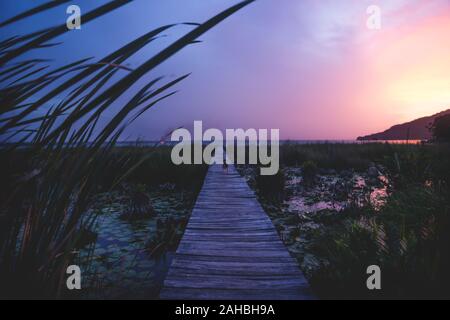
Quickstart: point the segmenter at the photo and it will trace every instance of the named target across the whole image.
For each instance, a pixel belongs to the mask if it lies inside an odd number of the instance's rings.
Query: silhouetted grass
[[[358,298],[450,298],[450,277],[448,273],[450,265],[450,251],[448,247],[450,240],[450,202],[448,197],[433,190],[420,187],[411,187],[392,195],[379,214],[366,209],[356,209],[351,218],[345,218],[333,225],[329,225],[322,234],[318,235],[309,251],[317,257],[326,261],[312,276],[311,283],[321,297]],[[369,265],[378,265],[381,269],[382,291],[369,291],[366,286],[367,275],[366,270]]]
[[[54,0],[48,2],[21,13],[1,23],[0,22],[0,27],[2,27],[13,23],[26,18],[32,16],[36,14],[53,8],[65,3],[70,2],[70,0]]]
[[[237,11],[255,0],[238,3],[201,24],[188,23],[193,29],[133,70],[122,67],[122,63],[154,40],[160,33],[175,25],[163,26],[147,33],[98,61],[86,58],[49,71],[46,58],[18,61],[23,54],[31,50],[37,50],[45,56],[44,48],[55,44],[48,42],[67,31],[66,25],[31,32],[23,36],[12,36],[0,43],[1,88],[0,93],[0,127],[2,162],[9,164],[19,158],[16,168],[7,173],[8,181],[4,183],[0,213],[0,296],[13,297],[61,297],[65,282],[65,270],[72,260],[81,236],[95,224],[95,215],[86,215],[93,195],[103,188],[115,186],[132,174],[134,169],[146,165],[147,156],[138,160],[127,152],[116,153],[115,144],[126,126],[156,103],[174,94],[173,87],[188,76],[183,75],[173,81],[162,83],[162,77],[156,77],[136,93],[123,105],[117,108],[111,119],[99,127],[98,121],[106,111],[110,111],[117,99],[127,92],[142,77],[176,53],[192,43],[200,36]],[[113,0],[83,15],[84,24],[126,5],[131,0]],[[44,11],[64,1],[45,4],[4,22],[3,26]],[[158,170],[153,170],[154,175],[151,180],[158,181]],[[123,76],[118,75],[119,70],[126,72]],[[160,172],[165,175],[170,169]]]

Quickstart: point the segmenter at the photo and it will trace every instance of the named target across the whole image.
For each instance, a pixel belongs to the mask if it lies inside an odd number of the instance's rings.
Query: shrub
[[[311,282],[322,297],[356,297],[360,298],[378,296],[386,298],[441,298],[450,296],[450,277],[448,273],[450,265],[450,251],[448,247],[450,240],[450,200],[432,190],[421,187],[398,192],[392,196],[384,208],[377,215],[367,209],[360,209],[359,216],[347,219],[328,229],[316,239],[312,248],[312,254],[328,262],[320,267],[311,277]],[[373,264],[380,266],[382,274],[382,290],[378,292],[370,292],[366,287],[366,268]]]
[[[270,198],[280,198],[284,194],[285,186],[285,180],[284,173],[281,168],[275,175],[264,175],[258,174],[256,178],[256,187],[258,192]]]
[[[305,186],[309,187],[313,185],[316,179],[316,177],[318,173],[318,168],[315,162],[308,160],[303,163],[302,167],[302,171],[303,179]]]

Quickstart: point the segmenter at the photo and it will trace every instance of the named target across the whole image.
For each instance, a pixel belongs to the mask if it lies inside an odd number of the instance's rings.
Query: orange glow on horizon
[[[377,39],[369,54],[373,62],[372,71],[376,74],[379,92],[386,108],[396,107],[395,113],[399,114],[405,119],[411,119],[439,112],[450,107],[450,19],[447,12],[438,16],[429,18],[414,26],[397,29],[393,29],[381,34]]]

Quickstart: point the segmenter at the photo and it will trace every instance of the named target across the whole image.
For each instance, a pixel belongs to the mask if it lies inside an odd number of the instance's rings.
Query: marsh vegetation
[[[450,266],[450,252],[447,247],[450,242],[450,149],[447,144],[404,145],[377,144],[314,144],[300,145],[293,143],[281,146],[280,152],[282,169],[278,175],[262,177],[257,175],[257,170],[250,166],[240,166],[239,170],[254,189],[292,255],[296,258],[315,292],[322,298],[436,298],[449,297],[450,276],[447,271]],[[382,291],[368,291],[366,285],[366,268],[373,264],[381,266],[382,276]]]
[[[114,148],[109,158],[105,158],[104,179],[95,181],[97,188],[87,196],[85,209],[78,219],[79,226],[71,251],[70,263],[79,265],[83,271],[83,290],[72,292],[62,289],[59,297],[72,298],[156,298],[170,261],[171,253],[175,251],[203,181],[207,166],[175,166],[170,160],[170,147],[151,147]],[[1,158],[2,176],[12,182],[23,179],[24,173],[32,172],[30,151],[25,148],[13,154],[3,154]],[[2,281],[10,290],[1,294],[12,297],[14,292],[10,288],[21,283],[20,290],[27,289],[26,297],[33,297],[28,277],[24,283],[18,281],[17,270]],[[34,202],[36,184],[40,183],[39,178],[19,195],[17,206],[26,206]],[[116,184],[114,179],[130,169],[122,164],[124,157],[133,163],[137,160],[144,159],[127,178]],[[2,201],[7,201],[14,187],[5,183],[2,187]],[[31,222],[26,220],[17,230],[20,240],[24,237]],[[43,232],[60,222],[58,214],[41,227]],[[6,230],[8,215],[1,215],[2,236]],[[35,288],[36,297],[42,297],[42,288]],[[22,244],[18,243],[15,250],[20,250]],[[27,264],[29,273],[33,265]],[[17,292],[16,296],[23,296],[23,293]]]

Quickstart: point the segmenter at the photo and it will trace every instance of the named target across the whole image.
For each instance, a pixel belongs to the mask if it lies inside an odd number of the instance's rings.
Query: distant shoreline
[[[280,145],[286,145],[290,144],[295,145],[322,144],[364,144],[377,143],[400,144],[420,144],[427,141],[425,140],[357,140],[359,139],[352,140],[331,140],[333,139],[322,140],[280,140]],[[146,141],[118,141],[115,146],[118,147],[156,147],[173,146],[179,142],[173,141],[166,141],[162,142],[150,140]],[[5,144],[0,144],[0,148],[5,148],[9,146],[13,146],[15,143],[7,143]],[[22,148],[33,145],[31,143],[21,143],[19,148]],[[203,141],[203,144],[207,144],[211,142],[208,141]],[[249,140],[245,143],[249,144]]]
[[[378,143],[403,144],[419,144],[425,141],[425,140],[376,140],[361,140],[353,139],[355,140],[337,139],[330,139],[292,140],[288,139],[286,140],[280,140],[280,145],[292,144],[296,145],[301,144],[355,144]],[[116,146],[150,146],[154,145],[158,143],[157,141],[138,141],[140,142],[132,141],[119,141]],[[159,145],[166,146],[174,145],[179,142],[166,141]],[[204,145],[210,143],[210,141],[203,141]],[[249,141],[246,142],[248,145]],[[241,140],[237,142],[242,142]]]

